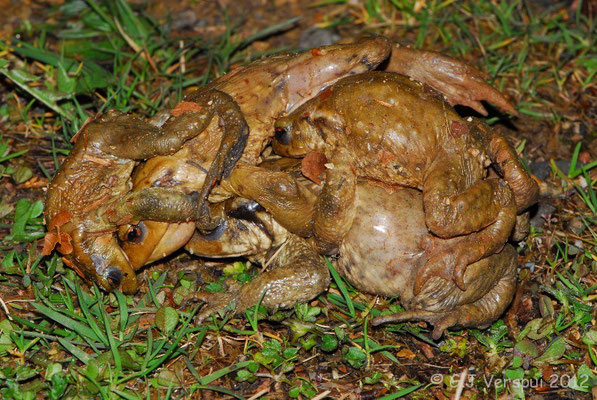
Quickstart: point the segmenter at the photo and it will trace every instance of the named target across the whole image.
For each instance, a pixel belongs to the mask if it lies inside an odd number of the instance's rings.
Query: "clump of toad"
[[[433,52],[417,51],[391,44],[386,38],[375,37],[348,44],[328,46],[295,55],[279,55],[260,60],[235,70],[190,95],[173,109],[148,122],[129,116],[111,112],[84,128],[79,140],[49,187],[46,205],[46,214],[49,230],[47,252],[58,242],[58,249],[67,253],[67,262],[87,278],[97,282],[106,290],[119,288],[128,293],[135,292],[138,286],[133,272],[142,265],[167,254],[164,249],[155,248],[153,254],[125,257],[114,232],[120,227],[125,227],[120,236],[132,241],[143,233],[137,222],[144,220],[153,225],[152,234],[171,240],[164,248],[182,246],[197,227],[204,231],[217,227],[205,208],[205,198],[219,177],[227,175],[236,159],[249,167],[259,162],[262,154],[274,134],[273,126],[276,119],[313,97],[342,77],[359,74],[379,67],[383,61],[385,70],[404,73],[441,91],[449,102],[468,105],[483,113],[482,99],[490,101],[510,112],[514,109],[500,93],[485,83],[481,73],[457,61]],[[136,190],[132,191],[129,183],[131,170],[138,160],[148,159],[134,176]],[[220,199],[235,194],[219,186]],[[246,133],[247,124],[250,131],[248,139]],[[215,111],[219,118],[212,118]]]
[[[325,184],[313,208],[308,196],[288,184],[288,179],[278,173],[239,164],[222,186],[240,196],[255,200],[273,214],[279,223],[291,231],[303,236],[313,235],[322,252],[332,254],[337,252],[357,213],[355,198],[358,179],[365,178],[388,184],[415,188],[422,191],[426,226],[433,235],[423,243],[428,259],[415,281],[415,293],[419,293],[426,281],[434,275],[455,282],[463,291],[466,287],[464,276],[467,266],[502,249],[513,230],[517,216],[537,200],[538,186],[521,165],[514,150],[503,137],[479,121],[463,119],[434,92],[402,75],[380,72],[371,72],[343,79],[287,116],[276,121],[276,134],[272,145],[275,152],[283,156],[300,157],[315,153],[325,155]],[[499,173],[499,177],[487,177],[491,165]],[[442,239],[455,238],[448,244]]]

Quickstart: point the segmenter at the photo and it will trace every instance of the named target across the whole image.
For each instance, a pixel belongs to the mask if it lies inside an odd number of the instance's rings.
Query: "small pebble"
[[[551,204],[546,202],[542,199],[539,199],[538,208],[537,206],[536,212],[531,211],[531,218],[530,220],[531,226],[540,228],[544,225],[545,219],[551,215],[557,209]]]
[[[329,29],[313,28],[309,28],[304,31],[301,35],[299,41],[299,47],[305,49],[316,48],[333,44],[339,40],[340,36],[336,33]]]

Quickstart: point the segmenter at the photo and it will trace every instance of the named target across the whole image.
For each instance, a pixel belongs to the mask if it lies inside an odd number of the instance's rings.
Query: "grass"
[[[232,66],[276,50],[252,45],[291,28],[297,19],[285,13],[266,29],[246,35],[231,16],[219,36],[173,35],[170,23],[161,23],[125,1],[70,1],[46,11],[55,17],[42,24],[25,21],[17,30],[19,39],[0,41],[0,73],[5,79],[0,92],[6,100],[1,106],[0,167],[3,195],[0,205],[1,245],[0,300],[6,315],[0,323],[0,395],[3,399],[62,398],[185,398],[208,392],[217,396],[242,399],[261,393],[261,398],[309,398],[361,390],[381,398],[448,398],[455,395],[458,381],[465,378],[465,395],[487,398],[505,395],[520,399],[545,391],[589,399],[597,379],[597,334],[595,308],[597,297],[597,197],[595,191],[595,161],[588,159],[588,142],[596,136],[589,105],[595,105],[595,21],[581,11],[564,8],[538,9],[524,1],[420,1],[398,0],[328,1],[304,10],[320,26],[333,26],[346,37],[362,30],[379,32],[415,45],[462,57],[485,69],[495,84],[516,102],[520,115],[516,140],[527,159],[548,161],[555,156],[570,163],[566,172],[553,161],[550,178],[541,184],[544,192],[560,195],[550,200],[556,209],[519,248],[521,292],[512,312],[486,330],[451,331],[439,345],[431,341],[423,324],[396,324],[372,331],[369,318],[402,309],[398,303],[358,293],[329,266],[333,279],[332,288],[315,302],[284,312],[254,307],[244,317],[216,316],[197,327],[192,321],[197,309],[179,309],[182,298],[200,286],[196,278],[183,273],[161,273],[159,265],[145,272],[148,285],[135,297],[88,288],[71,269],[66,269],[58,255],[41,258],[39,249],[44,230],[41,218],[43,187],[71,147],[69,140],[91,114],[114,108],[148,117],[180,100],[184,92],[225,73]],[[584,124],[588,131],[574,140],[573,124]],[[515,382],[539,382],[540,389],[519,387]],[[552,151],[548,144],[557,143],[561,150]],[[550,142],[553,132],[560,132],[556,142]],[[526,130],[542,136],[525,135]]]

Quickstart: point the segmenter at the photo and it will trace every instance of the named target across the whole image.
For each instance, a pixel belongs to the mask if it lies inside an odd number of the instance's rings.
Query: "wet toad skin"
[[[463,63],[437,53],[410,49],[391,43],[383,37],[361,39],[355,43],[328,46],[294,55],[278,55],[261,60],[232,71],[208,86],[230,94],[238,104],[250,128],[249,139],[240,161],[247,174],[252,174],[252,166],[261,160],[261,154],[274,134],[273,124],[280,117],[316,95],[323,89],[342,77],[361,73],[377,67],[387,58],[386,70],[404,73],[430,85],[442,92],[451,103],[458,103],[470,106],[482,113],[486,112],[479,100],[487,100],[510,112],[516,112],[502,94],[487,84],[480,72]],[[212,123],[202,135],[190,141],[178,152],[170,156],[154,157],[138,168],[133,178],[134,190],[154,186],[176,187],[188,194],[204,183],[204,173],[217,153],[216,143],[220,134],[218,124]],[[193,223],[185,223],[175,225],[146,220],[142,225],[135,224],[121,228],[120,237],[151,234],[156,246],[138,246],[134,240],[125,240],[123,245],[135,269],[166,256],[183,245],[194,232]],[[236,191],[220,185],[213,190],[221,196],[212,195],[212,200],[217,201],[236,194]],[[301,229],[299,225],[310,224],[311,216],[303,213],[305,217],[301,224],[294,220],[294,232],[308,234],[310,228]],[[296,187],[296,182],[286,181],[285,186],[291,190]],[[290,178],[283,173],[281,180]],[[276,180],[275,185],[280,186],[280,180]]]
[[[501,315],[511,301],[516,287],[516,252],[509,243],[499,252],[472,264],[463,275],[467,290],[462,290],[453,283],[434,276],[426,282],[418,294],[413,293],[417,273],[426,266],[427,252],[421,245],[430,235],[425,225],[425,217],[421,191],[399,187],[389,190],[372,183],[360,182],[356,190],[356,215],[341,244],[339,257],[334,263],[338,272],[356,287],[367,292],[392,297],[397,295],[407,311],[394,315],[387,315],[374,320],[374,325],[394,321],[422,320],[434,325],[433,338],[439,338],[445,329],[453,326],[485,328]],[[310,300],[327,288],[329,277],[323,261],[317,252],[316,246],[305,247],[306,241],[284,230],[270,215],[261,210],[254,213],[254,218],[240,220],[229,213],[225,229],[219,237],[207,237],[197,232],[185,247],[192,254],[213,258],[244,255],[252,261],[270,266],[250,283],[215,295],[198,295],[207,302],[199,318],[205,318],[211,312],[234,305],[235,312],[241,311],[260,301],[266,306],[288,308],[297,303]],[[308,184],[308,189],[317,192],[322,189]],[[255,204],[238,198],[238,204]],[[445,239],[447,247],[455,239]]]
[[[425,225],[421,191],[397,187],[381,186],[377,183],[359,182],[355,193],[356,215],[340,247],[340,258],[334,262],[337,270],[356,287],[367,292],[389,296],[399,296],[407,311],[398,315],[384,316],[375,323],[399,320],[424,320],[434,325],[434,337],[439,337],[445,329],[452,326],[483,327],[497,319],[510,302],[516,286],[516,253],[509,244],[503,250],[471,265],[463,276],[467,289],[463,291],[453,283],[433,276],[416,296],[414,292],[414,282],[419,271],[424,267],[428,251],[421,245],[431,236]],[[287,231],[274,218],[255,203],[240,197],[212,205],[212,213],[225,223],[215,231],[207,235],[196,232],[185,247],[192,255],[211,258],[245,257],[255,263],[268,266],[253,281],[240,287],[233,287],[224,293],[213,294],[199,293],[193,296],[207,301],[199,316],[200,321],[214,311],[232,307],[235,311],[240,312],[260,301],[266,306],[288,308],[297,303],[310,300],[328,287],[329,275],[315,245]],[[313,205],[323,188],[301,177],[294,160],[282,159],[259,166],[270,171],[289,172],[305,191],[312,194],[311,199]],[[134,248],[149,253],[156,242],[151,236],[151,225],[142,227],[147,235],[137,242]],[[458,239],[446,239],[446,246]]]
[[[466,266],[501,249],[512,232],[517,214],[535,202],[538,192],[537,185],[523,169],[514,151],[505,139],[481,123],[465,121],[433,92],[428,91],[419,83],[397,74],[370,72],[342,80],[276,123],[276,136],[272,144],[276,153],[286,156],[301,157],[313,151],[325,154],[328,160],[325,184],[313,211],[311,231],[323,249],[331,253],[336,251],[355,215],[354,197],[357,177],[364,177],[382,182],[417,188],[423,191],[426,224],[429,230],[438,238],[460,237],[447,248],[442,241],[430,238],[426,245],[429,250],[429,260],[420,273],[415,286],[417,293],[432,275],[455,281],[463,289]],[[241,164],[225,183],[239,195],[258,201],[286,228],[292,230],[299,226],[308,228],[308,202],[297,193],[289,193],[285,185],[277,184],[277,178],[268,179],[272,174],[254,169],[246,173]],[[488,167],[492,163],[504,178],[485,179]]]
[[[280,55],[261,60],[236,70],[191,94],[172,110],[148,122],[129,116],[96,120],[98,132],[102,130],[111,141],[110,145],[101,147],[99,156],[89,153],[86,146],[76,146],[48,190],[46,215],[52,232],[56,228],[53,219],[63,211],[76,218],[62,230],[62,234],[72,236],[76,250],[67,256],[68,263],[86,278],[98,282],[106,291],[120,286],[126,292],[135,292],[137,285],[133,270],[141,265],[164,255],[172,248],[181,246],[193,231],[195,226],[205,230],[215,226],[206,209],[204,201],[212,185],[231,168],[232,164],[239,158],[247,165],[256,164],[273,134],[272,126],[276,118],[296,107],[342,77],[375,68],[388,58],[387,69],[408,74],[440,90],[450,102],[466,104],[484,113],[480,99],[490,101],[510,112],[515,110],[500,93],[486,84],[481,73],[457,61],[433,52],[417,51],[391,44],[386,38],[363,39],[356,43],[331,46],[296,55]],[[153,254],[127,260],[112,233],[117,227],[132,221],[160,219],[159,208],[173,225],[164,222],[156,236],[164,240],[163,248],[155,248]],[[193,118],[205,111],[200,110],[203,97],[215,92],[228,93],[239,106],[251,131],[244,152],[240,153],[246,141],[246,129],[224,129],[214,119],[204,130],[198,131]],[[149,188],[154,195],[127,194],[131,162],[149,158],[146,165],[135,177],[135,186]],[[121,218],[108,221],[98,213],[99,205],[120,203]],[[139,136],[136,132],[158,132],[166,138],[157,142],[162,151],[144,151],[152,148],[157,135]],[[144,204],[132,213],[123,202],[133,200]],[[111,156],[128,166],[118,171],[113,169]],[[135,228],[128,227],[124,234],[133,237],[141,232]],[[228,125],[244,126],[243,116],[236,116],[236,124],[229,120]],[[100,138],[84,132],[81,136],[93,143]],[[92,188],[102,194],[99,198],[89,195],[85,188]],[[176,127],[171,120],[184,119],[187,125]],[[221,198],[235,194],[220,189]],[[187,143],[180,152],[173,154],[182,144],[181,139]],[[194,191],[200,191],[198,198],[191,198]],[[211,113],[211,104],[206,102],[207,110]],[[198,208],[193,201],[202,202]],[[95,168],[102,172],[90,172]]]

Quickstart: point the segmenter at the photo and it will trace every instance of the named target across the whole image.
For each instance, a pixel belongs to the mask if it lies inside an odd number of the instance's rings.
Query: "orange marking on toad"
[[[452,120],[454,121],[451,121],[450,129],[450,133],[452,137],[457,138],[469,132],[469,130],[468,126],[458,121]]]
[[[183,114],[190,112],[196,112],[200,111],[203,107],[198,104],[193,102],[181,101],[170,111],[170,113],[173,117],[177,117]]]
[[[379,150],[377,155],[380,162],[384,165],[388,165],[392,163],[392,161],[396,159],[396,155],[392,153],[382,149],[380,150]]]

